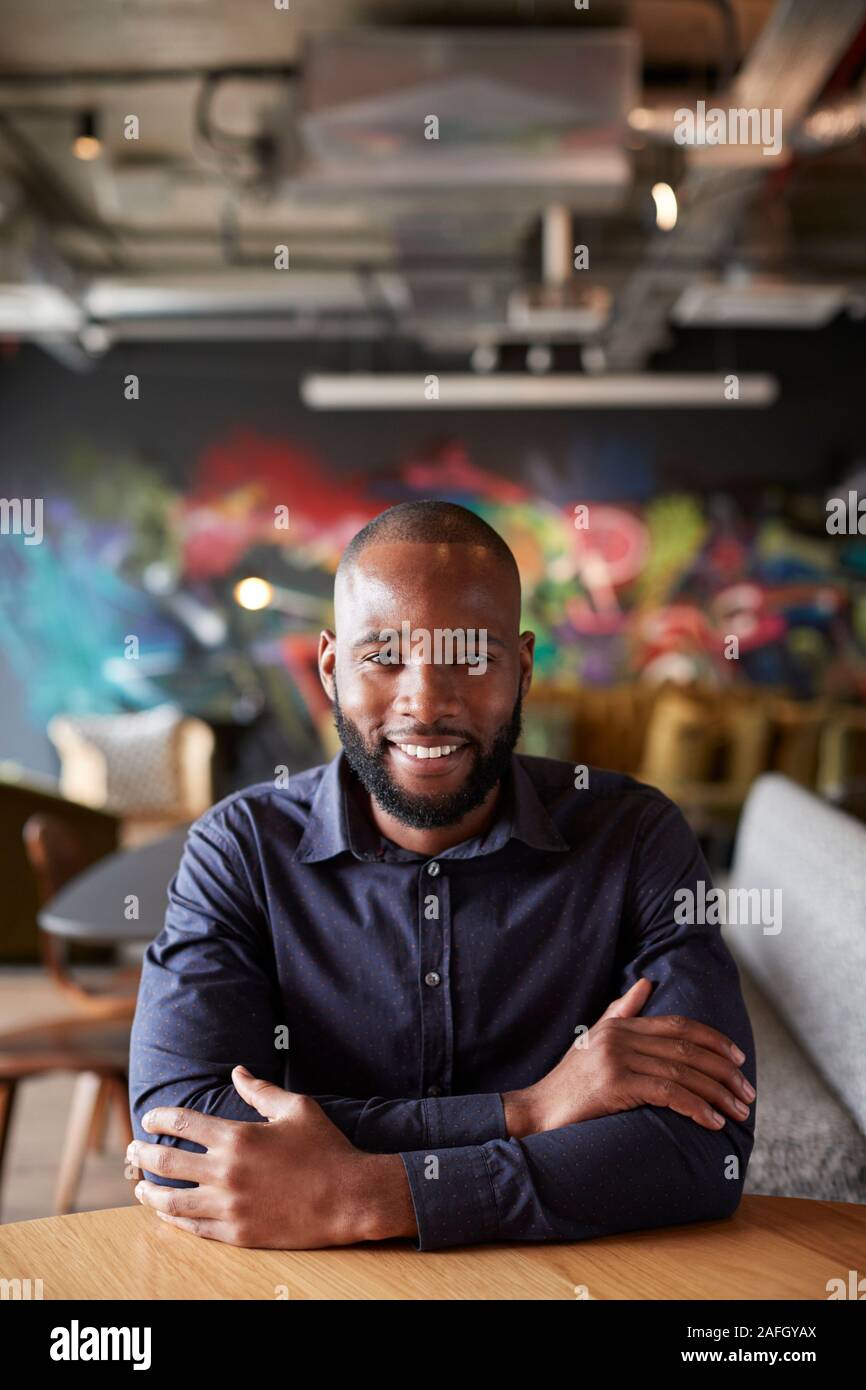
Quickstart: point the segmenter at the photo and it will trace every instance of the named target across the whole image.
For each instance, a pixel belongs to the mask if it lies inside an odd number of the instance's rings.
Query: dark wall
[[[56,465],[76,436],[94,440],[104,449],[144,453],[178,483],[188,478],[199,450],[238,423],[254,424],[264,434],[284,435],[321,452],[333,468],[373,473],[389,467],[442,432],[463,438],[476,464],[518,477],[531,453],[543,452],[569,494],[610,485],[603,461],[622,452],[645,458],[661,480],[703,489],[759,477],[802,483],[831,478],[836,465],[863,449],[863,375],[866,364],[866,324],[842,319],[832,328],[815,333],[683,334],[663,362],[664,370],[777,371],[782,383],[782,398],[773,408],[755,411],[731,401],[718,410],[497,411],[453,412],[431,402],[430,410],[323,414],[307,411],[298,399],[298,375],[320,366],[346,367],[346,361],[314,344],[154,345],[115,347],[91,373],[73,373],[34,347],[25,347],[0,365],[0,478],[4,487],[19,478],[48,487]],[[141,400],[125,401],[122,378],[132,371],[141,378]],[[375,350],[368,361],[356,351],[353,362],[360,368],[376,365]]]
[[[663,370],[776,371],[782,383],[781,399],[771,410],[752,410],[732,402],[712,411],[448,411],[433,403],[423,411],[312,413],[298,401],[298,377],[317,368],[370,370],[382,364],[382,345],[347,352],[314,344],[127,345],[111,350],[90,373],[74,373],[37,348],[7,345],[0,359],[0,495],[48,496],[72,447],[81,440],[103,452],[145,456],[169,481],[182,486],[192,478],[200,451],[240,425],[311,448],[336,472],[359,472],[372,479],[448,435],[461,439],[475,465],[514,478],[531,477],[533,489],[551,499],[644,497],[673,488],[731,492],[746,500],[771,482],[818,491],[833,486],[866,450],[864,407],[865,323],[842,319],[829,329],[811,333],[684,333],[659,365]],[[54,758],[46,739],[26,719],[20,687],[0,652],[0,757],[13,757],[39,770],[54,770]],[[140,376],[141,399],[125,401],[122,380],[128,372]],[[419,371],[448,369],[419,363]]]

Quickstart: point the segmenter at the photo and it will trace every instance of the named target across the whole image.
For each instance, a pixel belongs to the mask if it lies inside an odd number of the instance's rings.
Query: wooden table
[[[417,1252],[408,1241],[317,1251],[253,1251],[208,1241],[171,1228],[140,1205],[0,1226],[0,1278],[42,1278],[44,1299],[90,1299],[369,1300],[575,1300],[575,1286],[584,1286],[596,1300],[686,1299],[827,1299],[826,1282],[862,1268],[866,1249],[866,1205],[747,1195],[732,1219],[565,1244],[488,1245],[437,1252]]]

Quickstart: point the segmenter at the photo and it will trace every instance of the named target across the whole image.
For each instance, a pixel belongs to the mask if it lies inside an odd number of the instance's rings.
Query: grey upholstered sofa
[[[744,1191],[866,1203],[866,827],[779,774],[765,774],[754,783],[741,818],[728,888],[768,889],[765,903],[781,905],[781,930],[763,925],[724,925],[723,935],[739,965],[746,1004],[752,1021],[757,1057],[756,1139]],[[773,889],[781,889],[781,898],[769,898]]]

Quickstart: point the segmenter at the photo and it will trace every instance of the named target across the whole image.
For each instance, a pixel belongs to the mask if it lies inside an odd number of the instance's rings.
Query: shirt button
[[[428,1096],[435,1097],[442,1095],[442,1088],[437,1085],[430,1085],[427,1092]]]
[[[434,861],[427,866],[427,871],[430,876],[437,876],[441,870],[438,862]]]
[[[437,987],[441,982],[441,977],[438,972],[432,971],[425,974],[425,983],[431,987]]]

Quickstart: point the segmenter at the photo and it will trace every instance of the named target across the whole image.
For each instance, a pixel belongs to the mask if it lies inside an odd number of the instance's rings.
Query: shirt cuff
[[[482,1143],[492,1139],[507,1139],[503,1100],[499,1093],[484,1094],[455,1095],[438,1098],[424,1098],[423,1105],[425,1124],[425,1141],[431,1148],[456,1147]]]
[[[401,1154],[409,1184],[418,1231],[417,1251],[428,1251],[453,1246],[477,1244],[498,1238],[499,1222],[494,1190],[482,1146],[474,1145],[427,1152],[420,1150]]]

